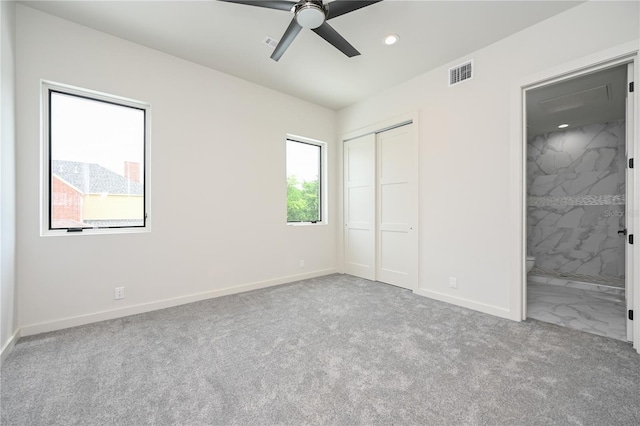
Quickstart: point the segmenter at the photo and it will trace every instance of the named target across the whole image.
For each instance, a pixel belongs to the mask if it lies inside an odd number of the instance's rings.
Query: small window
[[[43,83],[44,154],[44,187],[43,202],[45,213],[43,227],[44,233],[79,232],[98,230],[143,229],[147,227],[147,172],[146,155],[148,143],[148,105],[108,95],[47,83]]]
[[[320,143],[302,142],[298,140],[287,139],[286,151],[287,179],[287,223],[317,223],[323,220],[322,213],[323,187],[322,164],[324,144]]]

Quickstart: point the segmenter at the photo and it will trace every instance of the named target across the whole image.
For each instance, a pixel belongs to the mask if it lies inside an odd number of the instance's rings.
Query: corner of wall
[[[1,304],[0,313],[0,336],[1,358],[4,359],[9,354],[19,337],[19,331],[17,327],[16,302],[16,215],[15,132],[15,1],[1,1],[0,6],[0,83],[1,87],[0,110],[0,198],[0,300]]]
[[[10,355],[21,336],[21,330],[17,329],[13,335],[10,338],[4,345],[0,351],[0,364],[4,363],[7,357]]]

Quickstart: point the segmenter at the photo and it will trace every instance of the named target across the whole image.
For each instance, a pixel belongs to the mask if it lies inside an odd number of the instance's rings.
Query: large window
[[[322,172],[323,144],[319,143],[303,142],[296,140],[288,139],[286,148],[287,162],[287,223],[317,223],[323,220],[322,214],[323,210],[322,201]]]
[[[44,181],[45,189],[43,199],[45,214],[44,233],[91,231],[95,230],[144,229],[147,224],[147,192],[146,171],[148,105],[116,97],[48,83],[43,83],[44,154]]]

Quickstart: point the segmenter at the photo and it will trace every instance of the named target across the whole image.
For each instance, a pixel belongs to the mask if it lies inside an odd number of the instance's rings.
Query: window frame
[[[150,212],[150,184],[149,180],[150,170],[151,107],[148,103],[106,93],[45,80],[41,80],[41,144],[40,167],[41,177],[40,236],[58,236],[112,234],[145,233],[151,231]],[[52,191],[53,177],[51,171],[52,160],[51,155],[51,115],[50,100],[53,92],[116,105],[138,109],[143,111],[144,122],[143,159],[143,199],[144,213],[142,226],[97,227],[89,228],[51,228],[51,222],[53,203]]]
[[[319,181],[319,214],[320,216],[318,221],[290,222],[288,218],[288,206],[285,201],[285,219],[288,226],[305,226],[324,225],[328,224],[327,179],[327,145],[325,142],[308,138],[302,136],[287,134],[285,141],[285,200],[287,199],[287,171],[286,169],[287,155],[286,143],[289,141],[312,145],[316,146],[320,148]]]

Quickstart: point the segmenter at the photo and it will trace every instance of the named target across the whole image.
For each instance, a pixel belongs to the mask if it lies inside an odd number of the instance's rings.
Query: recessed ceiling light
[[[387,45],[392,45],[398,42],[399,40],[399,36],[395,34],[390,34],[385,36],[383,42]]]
[[[562,129],[565,128],[566,128],[570,125],[568,124],[562,124],[558,126],[558,128]]]

